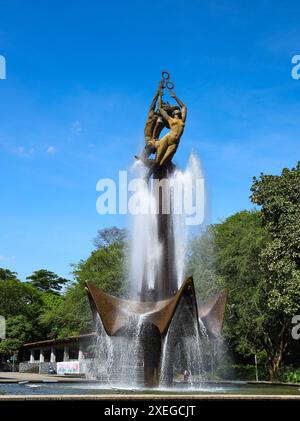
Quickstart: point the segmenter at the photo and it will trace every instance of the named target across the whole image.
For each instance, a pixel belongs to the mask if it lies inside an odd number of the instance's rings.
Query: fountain
[[[97,348],[102,350],[101,361],[105,361],[106,373],[106,381],[113,383],[142,384],[146,387],[171,386],[174,380],[174,373],[185,372],[187,379],[191,374],[194,379],[203,379],[202,342],[220,335],[226,300],[226,290],[202,305],[198,305],[192,276],[182,282],[183,271],[184,239],[182,235],[178,235],[178,228],[182,230],[182,224],[175,215],[175,191],[182,174],[177,171],[172,161],[184,130],[187,111],[185,104],[175,95],[169,73],[164,71],[157,91],[151,104],[145,128],[145,148],[137,159],[137,166],[146,168],[146,173],[140,177],[139,198],[148,210],[142,215],[136,215],[131,261],[131,276],[133,281],[132,300],[119,299],[106,293],[100,289],[91,281],[86,282],[86,288],[97,327],[98,337]],[[178,104],[171,105],[163,100],[164,90],[168,91]],[[159,138],[163,129],[168,129],[167,134]],[[155,159],[150,159],[151,154],[155,155]],[[98,375],[99,380],[104,376]]]

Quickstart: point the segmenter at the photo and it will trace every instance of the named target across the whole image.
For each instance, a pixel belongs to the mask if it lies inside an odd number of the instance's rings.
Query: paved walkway
[[[72,376],[73,377],[57,375],[37,374],[30,373],[8,372],[0,372],[0,383],[17,383],[21,381],[27,381],[36,383],[43,382],[79,382],[77,381],[84,382],[88,381],[85,378]]]

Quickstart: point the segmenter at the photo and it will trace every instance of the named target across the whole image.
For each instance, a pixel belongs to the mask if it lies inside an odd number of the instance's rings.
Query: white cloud
[[[49,154],[55,154],[57,150],[56,149],[54,146],[50,146],[48,147],[46,152]]]
[[[7,262],[15,260],[15,256],[8,256],[0,255],[0,261],[5,261]]]
[[[79,121],[77,119],[76,121],[72,123],[71,128],[72,132],[77,133],[75,134],[79,134],[82,130],[82,128]]]
[[[35,150],[33,147],[29,148],[27,148],[23,146],[18,146],[16,147],[10,148],[9,151],[14,154],[22,158],[29,157],[33,155],[35,151]]]

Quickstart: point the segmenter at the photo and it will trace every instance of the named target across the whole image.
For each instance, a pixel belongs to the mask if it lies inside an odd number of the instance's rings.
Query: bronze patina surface
[[[91,303],[95,308],[101,319],[106,333],[111,336],[118,334],[123,327],[129,325],[134,316],[147,316],[147,321],[157,327],[161,335],[165,334],[167,330],[178,305],[183,296],[190,296],[196,304],[195,292],[192,278],[188,278],[176,294],[171,298],[162,301],[146,302],[131,301],[120,299],[105,293],[92,282],[86,282],[87,290]],[[195,307],[195,312],[197,311],[197,307]]]

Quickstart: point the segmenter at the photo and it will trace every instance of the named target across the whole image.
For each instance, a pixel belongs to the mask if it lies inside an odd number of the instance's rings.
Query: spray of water
[[[189,374],[187,383],[191,385],[195,383],[199,384],[205,380],[206,375],[203,357],[204,349],[208,342],[208,337],[207,330],[200,319],[200,331],[197,321],[184,299],[180,304],[177,312],[171,323],[167,333],[163,340],[163,344],[161,362],[161,369],[160,384],[163,386],[169,383],[167,379],[171,376],[180,384],[183,380],[183,374],[186,370]]]
[[[157,199],[150,188],[149,190],[144,182],[136,185],[135,197],[137,201],[143,204],[143,212],[131,216],[131,242],[129,264],[129,274],[132,295],[135,296],[140,292],[143,280],[146,277],[149,290],[154,287],[155,281],[161,262],[162,246],[158,237],[157,206]],[[182,285],[183,280],[187,248],[187,244],[190,228],[187,224],[188,219],[191,215],[188,213],[190,209],[186,209],[187,198],[190,202],[195,203],[196,191],[196,180],[203,179],[203,173],[199,159],[196,155],[191,154],[186,168],[184,171],[176,170],[169,180],[170,189],[171,215],[173,223],[175,255],[174,264],[176,268],[176,273],[178,288]],[[142,165],[137,162],[132,166],[131,171],[132,177],[142,178],[144,174]]]
[[[189,211],[186,206],[187,200],[188,198],[192,204],[196,202],[196,180],[204,179],[203,172],[199,158],[195,154],[191,154],[190,156],[185,170],[176,170],[170,180],[171,190],[172,213],[174,234],[175,254],[175,260],[178,289],[181,286],[184,279],[184,272],[186,260],[188,239],[191,232],[192,226],[188,225],[187,223],[189,216],[190,218]]]
[[[132,216],[131,225],[130,264],[129,273],[131,292],[133,297],[137,296],[140,292],[144,278],[146,279],[149,289],[153,289],[160,264],[161,250],[161,245],[158,236],[158,230],[156,210],[156,202],[152,193],[144,182],[136,184],[136,190],[135,195],[136,201],[142,204],[142,211]],[[142,177],[142,165],[136,162],[131,169],[132,174],[136,177]]]
[[[94,346],[95,352],[94,351],[95,356],[91,364],[88,368],[87,374],[86,375],[88,379],[98,380],[102,383],[111,383],[111,373],[113,365],[113,356],[114,348],[113,339],[107,335],[104,328],[101,319],[97,314],[96,325],[96,338]]]
[[[158,236],[157,204],[156,199],[151,190],[143,182],[135,185],[135,200],[142,205],[143,212],[138,212],[132,216],[131,225],[131,241],[129,263],[129,276],[131,287],[131,297],[136,300],[146,279],[148,289],[153,289],[161,265],[162,245]],[[110,338],[106,333],[99,318],[97,327],[98,337],[96,346],[98,363],[93,371],[93,376],[99,379],[105,379],[109,384],[136,385],[141,381],[143,368],[143,338],[146,316],[136,316],[131,322],[127,332],[121,337]],[[194,314],[188,314],[188,305],[184,310],[179,308],[163,341],[161,359],[161,384],[168,383],[168,378],[170,371],[178,377],[184,368],[191,372],[191,379],[203,380],[203,340],[207,341],[207,331],[200,320],[200,329]],[[189,230],[186,222],[189,216],[184,206],[184,196],[181,201],[182,205],[180,210],[175,196],[188,194],[192,198],[196,195],[195,186],[195,180],[204,177],[198,158],[192,154],[184,171],[176,170],[170,179],[172,226],[174,234],[175,254],[174,259],[178,288],[182,285],[184,272]],[[142,179],[144,174],[143,166],[139,163],[135,163],[131,169],[132,177]],[[185,306],[184,301],[179,306]]]
[[[102,383],[108,384],[115,387],[139,386],[143,381],[143,367],[142,363],[143,347],[142,337],[146,316],[134,316],[126,328],[127,330],[122,337],[111,337],[106,333],[100,318],[97,317],[96,326],[95,357],[92,361],[92,363],[87,369],[87,378],[100,381]]]

